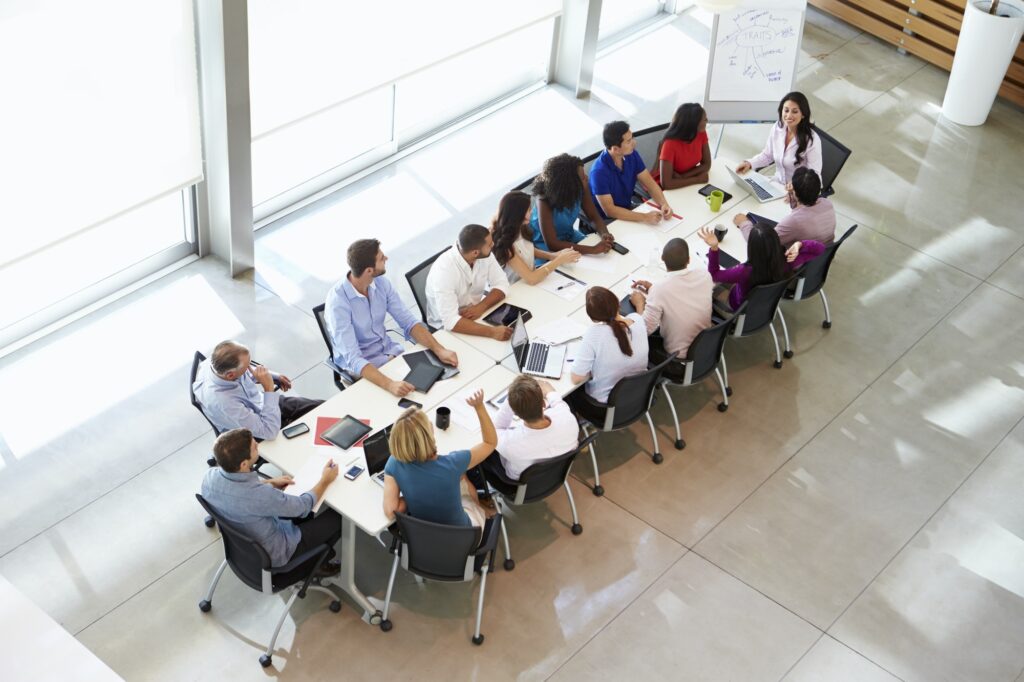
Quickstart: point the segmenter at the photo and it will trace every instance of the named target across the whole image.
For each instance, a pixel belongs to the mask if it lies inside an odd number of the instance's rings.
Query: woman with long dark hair
[[[521,279],[531,285],[537,284],[545,279],[547,275],[561,265],[578,261],[581,254],[571,249],[564,249],[556,253],[537,248],[532,241],[533,232],[530,226],[531,200],[529,195],[520,191],[513,191],[505,194],[500,201],[498,213],[492,221],[491,227],[493,243],[492,252],[507,276],[510,284]],[[535,267],[535,262],[544,262],[540,267]]]
[[[530,219],[534,246],[553,252],[569,248],[582,254],[597,254],[606,253],[614,240],[595,206],[581,158],[567,154],[561,154],[545,161],[542,171],[533,182],[533,194],[538,198]],[[602,239],[598,244],[589,246],[578,244],[587,236],[574,226],[582,209]]]
[[[706,130],[707,120],[706,113],[701,105],[696,103],[685,103],[678,107],[659,147],[658,154],[658,167],[651,174],[663,189],[673,189],[708,182],[712,159]]]
[[[585,332],[575,354],[572,365],[571,377],[574,383],[586,381],[585,392],[596,401],[604,403],[612,389],[620,379],[644,372],[647,368],[649,346],[646,327],[642,317],[637,312],[626,316],[620,315],[620,304],[618,298],[607,288],[594,286],[589,289],[586,296],[586,312],[595,325]]]
[[[797,167],[806,167],[815,170],[820,176],[822,168],[822,155],[820,138],[811,127],[811,109],[807,99],[801,92],[791,92],[784,96],[778,107],[778,122],[773,125],[765,146],[760,154],[739,164],[735,170],[741,174],[751,170],[775,164],[774,181],[786,186],[791,180]]]
[[[746,299],[753,287],[780,281],[805,263],[822,254],[826,247],[820,242],[810,240],[794,242],[785,252],[774,228],[755,223],[748,236],[746,262],[727,269],[721,269],[719,261],[719,242],[712,229],[707,227],[701,228],[698,233],[710,248],[708,256],[708,269],[714,282],[732,286],[728,298],[731,309],[736,311]]]

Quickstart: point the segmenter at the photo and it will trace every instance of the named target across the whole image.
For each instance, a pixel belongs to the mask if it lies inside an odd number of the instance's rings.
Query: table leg
[[[359,531],[355,525],[348,517],[342,516],[341,559],[341,568],[336,584],[352,598],[359,607],[363,609],[362,619],[372,625],[378,625],[382,617],[382,612],[357,586],[354,580],[356,535]]]

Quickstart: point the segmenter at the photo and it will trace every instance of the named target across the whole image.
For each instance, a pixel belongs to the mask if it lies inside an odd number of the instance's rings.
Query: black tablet
[[[356,443],[364,436],[372,430],[370,426],[364,423],[350,415],[347,415],[341,419],[321,434],[321,438],[329,442],[342,449],[347,449]]]
[[[499,326],[511,326],[516,320],[519,314],[522,314],[524,323],[533,317],[530,311],[508,303],[501,305],[489,314],[484,317],[484,321],[492,325]]]
[[[718,190],[723,192],[723,203],[730,201],[733,198],[731,194],[722,190],[714,185],[708,184],[698,190],[699,194],[706,197],[709,196],[712,191]]]
[[[414,386],[418,392],[426,393],[440,377],[443,373],[444,369],[429,363],[423,363],[416,366],[405,376],[404,380]]]

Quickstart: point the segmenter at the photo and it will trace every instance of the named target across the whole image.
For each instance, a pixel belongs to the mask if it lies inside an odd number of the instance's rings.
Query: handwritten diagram
[[[711,99],[723,101],[765,101],[778,98],[792,80],[799,46],[798,28],[801,22],[801,12],[796,9],[739,9],[720,16],[712,70]]]

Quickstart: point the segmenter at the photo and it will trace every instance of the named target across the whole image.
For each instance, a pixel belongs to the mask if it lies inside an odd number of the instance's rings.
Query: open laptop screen
[[[371,476],[383,470],[390,455],[389,442],[389,438],[391,430],[391,425],[383,430],[367,438],[363,445],[368,470]]]

